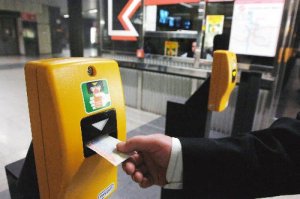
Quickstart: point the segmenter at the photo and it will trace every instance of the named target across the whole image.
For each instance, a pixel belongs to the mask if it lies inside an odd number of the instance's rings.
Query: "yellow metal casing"
[[[58,58],[30,62],[26,64],[25,70],[28,100],[31,124],[36,167],[38,179],[39,190],[41,199],[97,199],[99,194],[108,195],[117,188],[117,167],[115,167],[103,158],[97,155],[93,155],[87,158],[84,157],[82,135],[80,123],[83,118],[112,109],[116,110],[117,132],[117,138],[124,141],[126,137],[125,111],[123,91],[119,69],[117,63],[111,60],[87,58]],[[89,113],[85,107],[81,85],[86,82],[96,81],[103,80],[107,82],[111,101],[110,106]],[[93,73],[89,75],[87,71],[90,65],[93,69]]]
[[[219,111],[217,112],[223,111],[227,107],[228,103],[231,93],[234,88],[236,84],[237,76],[237,62],[236,55],[231,52],[223,50],[218,50],[214,52],[213,58],[212,71],[210,83],[209,97],[208,106],[209,111]]]

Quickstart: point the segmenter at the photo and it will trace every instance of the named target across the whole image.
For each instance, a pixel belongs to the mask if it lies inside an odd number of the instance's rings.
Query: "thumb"
[[[117,150],[124,153],[130,153],[135,151],[142,152],[150,152],[151,150],[151,146],[153,146],[154,142],[153,138],[152,138],[149,136],[136,136],[134,137],[129,139],[125,142],[121,142],[117,144]]]

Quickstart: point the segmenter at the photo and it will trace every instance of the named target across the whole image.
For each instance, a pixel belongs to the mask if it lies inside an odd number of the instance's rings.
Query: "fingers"
[[[124,153],[130,153],[135,151],[144,152],[150,152],[148,153],[154,152],[160,150],[170,150],[172,144],[172,140],[171,137],[165,135],[159,134],[151,134],[153,135],[143,136],[136,136],[129,139],[125,142],[121,142],[117,144],[117,150]]]
[[[131,175],[134,174],[134,173],[136,169],[135,165],[133,165],[135,164],[129,161],[124,163],[123,162],[122,167],[123,169],[127,175]]]
[[[123,163],[123,170],[129,175],[131,175],[132,179],[144,188],[148,187],[154,184],[163,185],[165,182],[161,180],[164,176],[161,177],[158,168],[166,168],[168,165],[169,159],[171,152],[172,142],[172,138],[168,136],[157,134],[146,136],[136,136],[129,139],[125,142],[119,143],[117,145],[117,150],[124,153],[135,153],[127,161]]]
[[[153,141],[154,141],[152,136],[135,136],[135,137],[128,139],[127,142],[122,142],[117,144],[117,150],[124,153],[128,153],[136,151],[149,151],[151,150],[151,146],[153,146]]]
[[[144,159],[143,154],[141,153],[133,153],[135,154],[131,155],[130,159],[128,160],[134,163],[136,165],[141,165],[143,163]]]
[[[143,177],[147,175],[148,173],[148,168],[143,165],[139,167],[135,167],[135,165],[130,162],[127,163],[123,165],[123,169],[125,170],[127,174],[132,176],[133,180],[139,183],[142,181]],[[134,169],[135,168],[137,169]]]
[[[145,188],[149,187],[153,185],[154,185],[153,180],[150,179],[152,178],[143,178],[142,182],[138,184],[141,186],[139,187]]]
[[[140,183],[141,183],[144,177],[143,173],[139,172],[141,171],[136,171],[132,176],[132,178],[135,182]]]
[[[130,157],[126,162],[124,162],[122,166],[124,171],[129,175],[132,177],[133,181],[134,181],[140,185],[140,187],[145,188],[153,185],[154,184],[151,176],[147,167],[144,163],[144,158],[142,154],[136,153]]]
[[[124,162],[122,166],[124,171],[129,175],[132,175],[139,166],[143,164],[143,158],[142,154],[136,153],[132,155],[128,160]]]
[[[154,185],[154,181],[149,173],[149,172],[146,166],[144,165],[143,164],[138,167],[137,167],[130,161],[123,164],[123,169],[126,173],[132,177],[132,180],[139,184],[141,188],[146,188],[151,186]]]
[[[149,187],[153,185],[154,185],[154,183],[151,177],[151,176],[143,174],[142,172],[138,171],[137,171],[132,175],[132,179],[137,183],[141,186],[139,187],[145,188]]]

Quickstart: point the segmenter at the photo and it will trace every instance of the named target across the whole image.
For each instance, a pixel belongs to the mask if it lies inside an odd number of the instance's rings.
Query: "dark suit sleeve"
[[[219,139],[187,138],[180,138],[182,146],[183,160],[183,187],[185,192],[196,194],[205,198],[248,198],[300,193],[300,121],[287,118],[281,118],[273,123],[270,128],[245,134],[241,136]]]

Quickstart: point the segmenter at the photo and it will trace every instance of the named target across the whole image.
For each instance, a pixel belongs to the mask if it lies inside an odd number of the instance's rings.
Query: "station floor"
[[[23,68],[26,61],[37,58],[31,58],[20,56],[12,57],[0,57],[0,144],[1,148],[0,153],[0,199],[10,199],[7,182],[4,169],[5,165],[25,157],[31,138],[31,134],[24,75]],[[165,118],[161,116],[128,107],[126,107],[127,125],[127,137],[138,135],[157,133],[163,133]],[[117,191],[113,194],[111,198],[116,199],[160,199],[160,188],[156,186],[146,189],[141,189],[137,184],[133,183],[129,177],[119,167],[119,186]],[[288,83],[283,96],[279,103],[281,107],[279,116],[286,116],[295,117],[295,114],[300,111],[300,93],[299,71],[300,63],[299,60],[293,70],[298,70],[291,73],[291,78]],[[293,199],[300,198],[300,195],[286,196],[273,197],[277,199]]]

